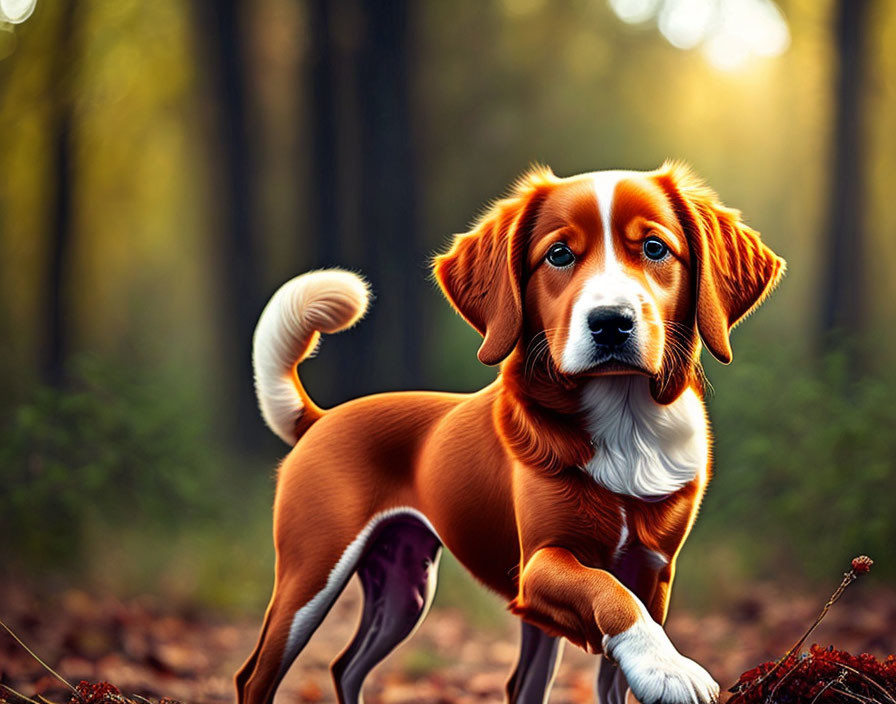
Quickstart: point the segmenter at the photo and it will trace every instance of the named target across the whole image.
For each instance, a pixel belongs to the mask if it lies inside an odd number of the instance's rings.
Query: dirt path
[[[232,702],[231,676],[254,645],[257,622],[228,623],[213,615],[183,612],[147,597],[126,602],[70,591],[40,602],[21,588],[0,588],[0,617],[68,680],[108,680],[123,690],[155,698],[165,696],[188,702]],[[504,682],[515,659],[517,626],[509,615],[497,626],[484,630],[472,628],[460,610],[435,609],[414,637],[371,675],[365,693],[368,703],[401,704],[412,702],[493,702],[502,700]],[[702,663],[726,687],[744,670],[782,653],[801,634],[823,604],[824,598],[782,598],[779,592],[763,587],[735,604],[725,616],[718,614],[699,616],[673,610],[667,628],[678,649]],[[277,702],[334,702],[328,665],[352,636],[357,619],[359,592],[353,584],[341,598],[282,685]],[[858,591],[839,603],[813,639],[855,652],[869,651],[880,657],[896,649],[896,597],[891,593]],[[67,698],[58,685],[9,638],[0,633],[0,681],[26,694],[43,694],[60,702]],[[551,700],[553,704],[593,701],[592,686],[594,658],[568,645]]]

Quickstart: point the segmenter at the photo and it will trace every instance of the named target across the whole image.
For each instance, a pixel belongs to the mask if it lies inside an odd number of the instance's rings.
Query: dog
[[[396,392],[363,397],[325,411],[314,404],[299,380],[296,366],[314,351],[320,336],[346,329],[364,316],[370,293],[361,277],[343,270],[310,271],[277,290],[260,317],[253,345],[256,388],[264,421],[293,448],[280,466],[274,510],[275,586],[257,645],[235,679],[240,704],[269,704],[283,676],[353,575],[360,577],[364,603],[357,635],[331,666],[339,702],[359,703],[366,674],[419,626],[434,599],[440,551],[445,546],[484,585],[506,599],[523,624],[519,660],[505,688],[508,702],[546,702],[564,639],[602,657],[597,683],[599,701],[614,704],[632,696],[644,704],[715,703],[720,688],[703,668],[677,651],[663,630],[678,553],[692,526],[710,475],[711,439],[703,401],[702,344],[722,363],[731,362],[730,330],[768,295],[783,274],[785,263],[685,165],[668,161],[655,172],[602,171],[561,179],[545,167],[532,168],[434,263],[435,279],[456,311],[484,337],[477,358],[501,369],[495,381],[476,393]]]

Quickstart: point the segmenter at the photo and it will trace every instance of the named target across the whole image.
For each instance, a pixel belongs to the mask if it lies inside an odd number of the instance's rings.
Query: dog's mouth
[[[584,372],[584,375],[591,376],[640,375],[650,377],[655,374],[639,364],[634,363],[613,358],[610,358],[597,363]]]

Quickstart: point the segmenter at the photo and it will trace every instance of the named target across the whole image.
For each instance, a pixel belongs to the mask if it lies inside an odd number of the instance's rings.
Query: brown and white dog
[[[720,688],[702,667],[678,653],[663,630],[677,555],[693,523],[710,474],[710,434],[702,398],[701,340],[722,363],[731,361],[730,329],[762,300],[780,278],[785,265],[740,218],[682,165],[668,162],[655,172],[606,171],[559,179],[544,167],[529,172],[435,263],[435,276],[452,305],[485,338],[477,355],[486,365],[502,364],[496,381],[473,395],[409,391],[369,396],[324,411],[311,402],[295,369],[314,350],[320,335],[349,328],[366,312],[368,287],[356,274],[338,270],[313,271],[293,279],[277,291],[261,315],[254,341],[255,381],[264,419],[293,448],[280,467],[274,513],[276,584],[256,649],[235,678],[239,703],[269,704],[281,679],[352,576],[359,574],[365,600],[357,636],[331,666],[340,702],[358,702],[367,673],[415,630],[431,604],[443,544],[484,585],[506,598],[523,623],[519,661],[506,687],[510,702],[545,702],[560,656],[560,637],[605,657],[596,685],[601,702],[623,702],[627,691],[645,703],[715,702]]]

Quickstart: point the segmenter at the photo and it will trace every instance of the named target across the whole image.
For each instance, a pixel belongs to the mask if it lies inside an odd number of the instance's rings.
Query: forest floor
[[[73,684],[81,679],[112,682],[127,694],[134,693],[155,699],[166,697],[197,704],[233,701],[232,676],[255,643],[258,621],[229,622],[218,615],[171,606],[147,596],[126,601],[70,590],[40,600],[22,587],[0,584],[0,617],[40,656]],[[502,700],[504,683],[516,657],[517,627],[509,615],[497,625],[477,629],[459,609],[435,608],[414,638],[371,674],[364,693],[370,703],[403,704],[414,702],[493,702]],[[754,587],[723,613],[695,614],[673,609],[666,628],[680,651],[702,663],[726,689],[747,669],[782,654],[807,629],[827,597],[784,594],[781,587]],[[810,639],[856,653],[868,651],[880,658],[896,649],[896,593],[866,589],[863,584],[844,596]],[[277,698],[278,702],[334,702],[328,666],[352,636],[358,618],[359,588],[353,584],[338,602],[286,678]],[[0,631],[0,682],[28,695],[42,694],[53,701],[67,702],[65,689],[4,632]],[[595,658],[568,644],[550,701],[555,704],[592,702]]]

